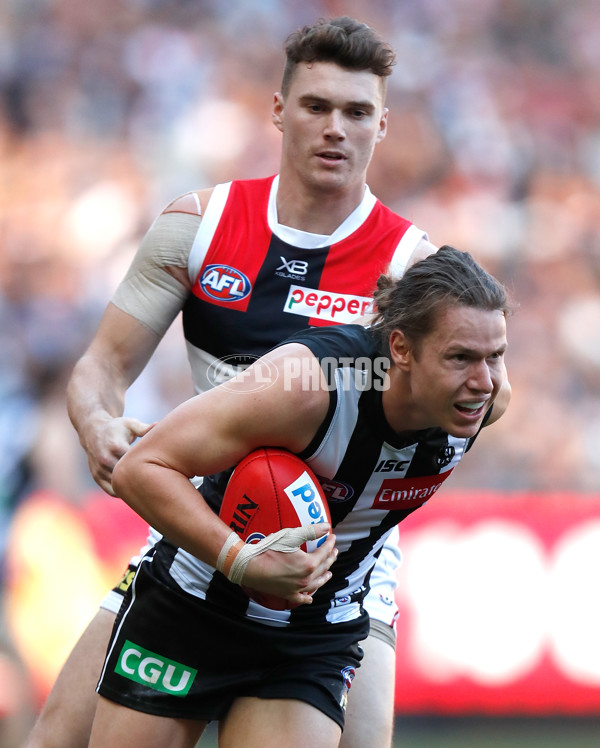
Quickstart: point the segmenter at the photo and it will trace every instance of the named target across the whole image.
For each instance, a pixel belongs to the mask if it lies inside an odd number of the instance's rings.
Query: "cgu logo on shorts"
[[[351,323],[357,318],[369,313],[372,309],[372,298],[347,294],[339,294],[291,285],[284,306],[284,312],[340,323]]]
[[[287,486],[284,490],[293,506],[300,521],[301,525],[316,524],[322,523],[326,521],[326,512],[324,503],[318,490],[308,473],[305,470],[294,482]],[[306,542],[307,552],[312,552],[325,541],[327,534],[319,539]]]
[[[189,691],[197,672],[197,670],[163,657],[141,647],[127,640],[123,646],[115,670],[117,674],[143,685],[158,691],[176,696],[185,696]]]
[[[227,302],[232,302],[241,300],[248,296],[251,290],[251,284],[248,278],[240,271],[228,265],[216,264],[212,264],[207,266],[199,280],[200,287],[206,295],[215,300]]]

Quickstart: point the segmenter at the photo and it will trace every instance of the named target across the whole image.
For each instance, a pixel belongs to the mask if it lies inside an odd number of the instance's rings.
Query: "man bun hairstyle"
[[[390,75],[395,61],[395,53],[391,46],[380,38],[374,29],[348,16],[344,16],[329,20],[321,19],[312,26],[305,26],[294,31],[287,39],[285,44],[286,60],[281,88],[283,96],[287,95],[295,69],[299,63],[333,62],[343,68],[356,71],[367,70],[383,79]]]
[[[394,280],[388,275],[379,276],[374,297],[377,314],[373,324],[374,328],[380,331],[383,343],[387,347],[391,332],[400,328],[416,350],[422,339],[434,329],[440,311],[451,306],[468,306],[487,311],[500,311],[507,316],[511,311],[505,287],[478,264],[470,254],[446,245],[433,254],[411,266],[400,279]]]

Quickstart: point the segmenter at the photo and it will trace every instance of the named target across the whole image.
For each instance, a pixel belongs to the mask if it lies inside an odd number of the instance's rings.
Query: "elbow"
[[[134,467],[130,463],[133,461],[125,454],[116,464],[113,470],[111,478],[111,482],[114,493],[133,508],[136,509],[132,501],[133,491],[132,489],[135,484],[135,479],[134,475],[135,471]]]
[[[157,526],[158,518],[153,510],[151,499],[151,482],[148,478],[148,463],[142,458],[127,452],[117,463],[113,471],[111,483],[115,495],[125,503],[137,514],[152,526]]]

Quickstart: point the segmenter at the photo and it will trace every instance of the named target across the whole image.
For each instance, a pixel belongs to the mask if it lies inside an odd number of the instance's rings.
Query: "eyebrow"
[[[330,105],[332,104],[332,99],[310,94],[305,94],[299,98],[299,102],[303,104],[314,103],[318,103]],[[370,101],[349,101],[344,103],[344,107],[364,109],[371,111],[375,111],[375,105]]]
[[[448,349],[447,354],[450,355],[454,355],[458,353],[469,356],[473,357],[480,357],[483,353],[479,350],[475,349],[458,345],[453,345]],[[493,350],[489,355],[497,353],[505,353],[509,344],[505,342]]]

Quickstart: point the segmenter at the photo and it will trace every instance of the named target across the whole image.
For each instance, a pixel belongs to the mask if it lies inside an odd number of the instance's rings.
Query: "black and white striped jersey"
[[[303,331],[285,341],[303,343],[314,353],[331,382],[329,411],[308,448],[300,455],[318,477],[328,499],[339,555],[331,569],[334,577],[314,595],[312,606],[300,606],[292,611],[271,611],[249,600],[242,590],[212,568],[166,542],[162,542],[155,559],[177,584],[191,594],[234,608],[238,612],[271,625],[299,625],[321,621],[333,623],[354,618],[360,614],[362,600],[368,588],[370,572],[385,540],[392,528],[433,496],[448,477],[471,445],[473,438],[456,438],[437,428],[397,434],[387,425],[382,406],[385,368],[376,333],[356,324]],[[229,473],[205,478],[201,493],[214,510],[218,511]]]

